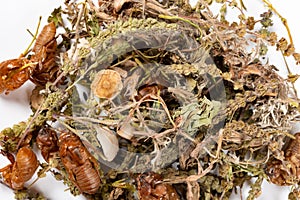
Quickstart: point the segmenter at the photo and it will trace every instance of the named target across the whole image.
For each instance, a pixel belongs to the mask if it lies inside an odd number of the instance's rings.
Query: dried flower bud
[[[111,99],[112,99],[119,94],[123,87],[123,85],[120,74],[117,72],[116,71],[107,69],[108,70],[102,70],[96,74],[95,78],[92,83],[91,85],[91,89],[94,95],[95,95],[100,98]]]

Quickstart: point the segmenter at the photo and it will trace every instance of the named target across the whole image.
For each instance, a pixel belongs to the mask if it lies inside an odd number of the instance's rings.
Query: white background
[[[2,1],[0,8],[0,22],[1,26],[0,39],[0,62],[8,59],[17,58],[26,48],[31,40],[31,37],[26,30],[28,28],[31,32],[35,32],[39,17],[42,16],[41,28],[46,24],[47,18],[53,10],[63,4],[63,1],[55,0],[37,0],[15,1],[11,0],[9,1]],[[8,95],[0,95],[0,130],[6,127],[10,127],[14,124],[27,119],[30,114],[28,99],[33,85],[29,82],[17,90],[12,92]],[[291,0],[281,1],[271,0],[274,6],[288,21],[293,37],[296,48],[299,52],[300,48],[299,8],[297,0]],[[45,178],[40,179],[34,184],[33,188],[43,193],[46,198],[51,199],[66,199],[70,200],[74,199],[78,200],[86,198],[81,196],[77,197],[73,197],[68,191],[63,190],[68,189],[62,183],[57,181],[50,174]],[[280,188],[270,184],[264,183],[262,194],[259,199],[267,199],[280,200],[287,199],[288,188]],[[243,0],[246,6],[251,14],[256,16],[266,10],[260,0]],[[282,57],[272,49],[269,52],[270,62],[279,68],[282,75],[288,74],[285,69]],[[7,187],[0,184],[0,199],[5,199],[7,200],[14,199],[14,193]],[[287,38],[287,33],[279,19],[275,17],[275,28],[278,34]],[[295,66],[293,59],[288,59],[289,65],[296,73],[300,66]],[[0,167],[4,167],[9,162],[0,155]],[[231,198],[234,199],[239,199],[239,194]],[[300,88],[299,80],[296,87]],[[244,200],[246,195],[244,194]]]

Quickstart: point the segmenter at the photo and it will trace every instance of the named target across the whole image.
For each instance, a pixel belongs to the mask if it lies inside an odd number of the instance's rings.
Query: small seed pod
[[[108,99],[112,99],[116,97],[119,94],[123,87],[123,85],[121,77],[119,73],[113,70],[107,69],[106,70],[102,70],[97,73],[91,85],[91,89],[94,95],[100,98]]]

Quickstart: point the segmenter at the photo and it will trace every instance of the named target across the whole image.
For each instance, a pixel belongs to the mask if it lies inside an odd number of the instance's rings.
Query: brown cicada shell
[[[52,22],[45,26],[37,38],[35,45],[32,50],[34,54],[28,59],[21,55],[19,58],[7,60],[0,63],[0,93],[4,92],[7,94],[11,91],[16,89],[21,86],[29,79],[34,83],[40,85],[45,85],[48,81],[52,82],[56,79],[58,71],[58,67],[55,61],[57,46],[56,37],[55,39],[56,29],[55,24]]]
[[[278,185],[282,186],[287,185],[292,185],[296,183],[299,183],[300,179],[300,132],[294,135],[295,137],[288,145],[288,146],[285,151],[285,159],[284,161],[276,160],[272,160],[268,162],[267,166],[266,173],[269,177],[271,182]]]
[[[153,172],[147,172],[149,173],[144,173],[139,175],[136,180],[137,180],[137,186],[140,200],[180,200],[179,196],[173,186],[169,184],[164,183],[163,184],[161,175],[158,174]]]
[[[0,63],[0,93],[5,92],[5,94],[8,94],[10,90],[11,91],[16,89],[20,87],[29,79],[30,75],[31,72],[34,66],[34,64],[30,64],[30,62],[28,59],[21,57],[22,58],[7,60]]]
[[[4,182],[12,188],[12,189],[17,190],[23,189],[24,187],[25,182],[26,182],[31,179],[31,178],[35,172],[39,165],[37,158],[34,152],[28,147],[23,147],[18,150],[15,162],[14,159],[10,158],[10,161],[13,163],[1,169],[0,170],[4,179]]]
[[[300,179],[300,132],[294,135],[295,137],[295,139],[291,141],[291,142],[285,152],[285,156],[287,160],[291,163],[291,173],[297,175]]]
[[[32,55],[31,60],[31,61],[36,62],[38,63],[36,67],[34,68],[32,73],[30,77],[30,80],[34,83],[38,85],[45,85],[48,81],[52,82],[56,79],[58,71],[58,67],[55,61],[57,49],[57,43],[55,35],[56,35],[56,27],[53,21],[45,26],[44,27],[41,32],[38,36],[35,44],[32,51],[33,51],[34,55]]]
[[[58,145],[58,138],[55,130],[47,126],[41,129],[40,130],[36,138],[36,142],[39,148],[44,159],[48,162],[51,157],[53,157],[54,154],[58,153],[59,148]]]
[[[101,183],[100,174],[98,170],[99,168],[97,161],[95,159],[88,151],[84,146],[79,137],[72,133],[68,132],[63,132],[59,138],[59,154],[61,158],[63,164],[67,172],[69,177],[68,177],[79,190],[81,192],[89,194],[93,194],[97,192],[99,188]]]

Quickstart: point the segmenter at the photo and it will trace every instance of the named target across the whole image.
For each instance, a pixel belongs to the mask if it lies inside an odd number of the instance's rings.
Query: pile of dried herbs
[[[214,1],[199,0],[194,8],[186,0],[138,1],[131,0],[95,1],[88,0],[81,2],[66,0],[63,6],[54,10],[47,21],[55,23],[57,29],[63,30],[63,34],[56,35],[58,43],[55,47],[55,65],[44,74],[43,67],[34,76],[41,75],[31,97],[32,115],[25,121],[1,131],[0,137],[3,155],[15,154],[23,144],[35,146],[40,135],[44,136],[51,132],[51,139],[57,137],[63,132],[70,132],[80,138],[85,147],[98,162],[99,168],[92,165],[101,175],[101,185],[97,191],[89,193],[78,189],[79,179],[70,180],[69,168],[62,164],[59,142],[41,149],[45,160],[40,160],[40,167],[37,173],[41,179],[47,170],[52,172],[55,177],[69,186],[72,194],[77,195],[82,192],[88,199],[196,199],[229,199],[231,194],[248,183],[251,187],[247,199],[254,199],[261,194],[261,184],[264,179],[279,185],[292,185],[289,199],[300,198],[298,184],[300,180],[299,162],[300,144],[295,136],[291,132],[293,123],[299,119],[299,101],[294,84],[299,76],[290,73],[287,79],[279,76],[276,67],[262,61],[270,46],[276,46],[279,55],[294,57],[298,65],[300,61],[300,54],[296,53],[291,37],[287,39],[278,37],[276,32],[272,32],[272,18],[274,14],[281,18],[289,33],[289,29],[284,19],[267,0],[262,1],[270,8],[258,18],[248,16],[243,2],[218,0]],[[26,189],[16,191],[16,199],[44,198]],[[230,7],[240,12],[237,22],[227,22],[226,15]],[[28,54],[23,56],[29,59],[40,56],[45,59],[54,53],[47,50],[39,54]],[[211,11],[211,4],[221,4],[220,16],[215,16]],[[249,181],[255,177],[255,183]],[[43,59],[37,61],[44,63]]]

